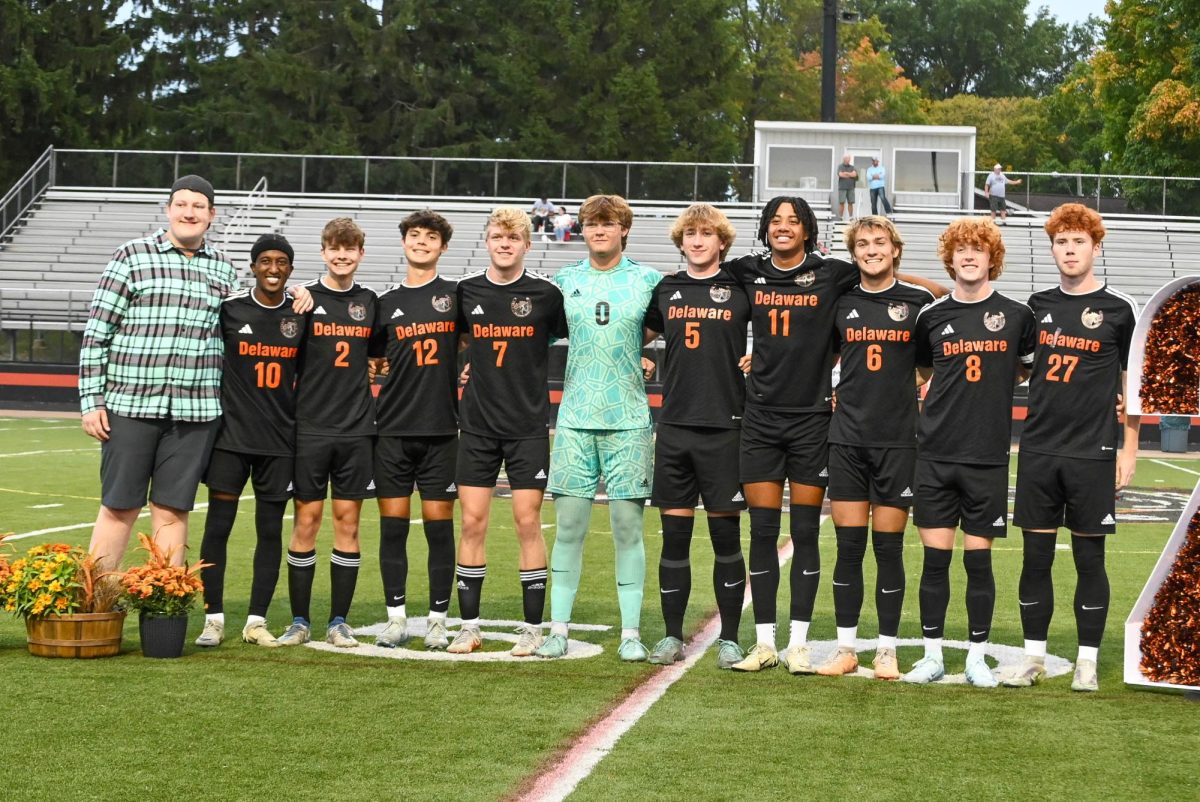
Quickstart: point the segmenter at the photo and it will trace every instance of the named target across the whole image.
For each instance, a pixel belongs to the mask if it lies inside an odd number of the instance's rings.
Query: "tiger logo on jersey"
[[[710,298],[717,303],[726,303],[731,297],[731,290],[727,287],[714,285],[710,287],[709,292]]]
[[[1081,314],[1081,321],[1084,326],[1089,329],[1097,329],[1103,322],[1104,316],[1102,310],[1091,310],[1090,307],[1086,307]]]
[[[987,329],[992,332],[997,332],[1004,328],[1006,321],[1004,313],[1000,312],[993,313],[985,312],[984,317],[984,324]]]
[[[359,303],[350,303],[348,306],[348,313],[351,318],[356,321],[361,321],[365,320],[366,314],[366,309],[364,305]]]
[[[511,311],[515,316],[523,318],[528,316],[532,312],[533,306],[531,298],[527,297],[523,298],[514,298],[511,302]]]
[[[281,334],[288,339],[294,339],[299,335],[300,331],[299,319],[295,318],[286,318],[281,320],[279,326]]]
[[[907,319],[910,314],[910,309],[908,304],[902,303],[892,303],[888,305],[888,313],[890,318],[896,322],[901,322]]]
[[[432,305],[435,310],[440,313],[445,313],[451,310],[452,304],[452,297],[449,295],[443,295],[441,296],[434,296],[431,300]]]
[[[816,278],[814,272],[810,270],[795,276],[794,283],[801,288],[807,288],[812,286],[815,282]]]

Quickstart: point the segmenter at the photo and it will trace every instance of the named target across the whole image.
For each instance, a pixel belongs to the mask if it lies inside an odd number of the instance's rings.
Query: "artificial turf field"
[[[600,644],[603,654],[580,660],[503,662],[417,661],[243,645],[237,640],[249,593],[253,501],[244,501],[230,545],[226,590],[227,641],[205,652],[190,644],[202,625],[202,611],[194,611],[184,659],[163,662],[140,657],[135,619],[127,619],[122,655],[95,661],[47,660],[27,655],[21,620],[0,619],[0,721],[5,721],[0,783],[4,798],[125,799],[491,799],[517,796],[540,771],[558,771],[565,747],[659,668],[621,663],[614,657],[619,636],[606,508],[596,506],[575,617],[578,622],[615,626],[609,631],[573,632],[571,638]],[[1107,548],[1113,600],[1100,661],[1101,691],[1094,695],[1072,694],[1069,674],[1027,690],[918,687],[853,678],[792,677],[780,669],[749,676],[717,671],[712,652],[682,676],[580,784],[571,799],[951,798],[1196,799],[1200,706],[1181,696],[1129,690],[1121,680],[1122,624],[1171,531],[1171,523],[1126,523]],[[86,544],[98,501],[99,447],[80,432],[77,420],[0,417],[0,533],[82,526],[20,539],[17,549],[50,540]],[[495,620],[521,617],[515,543],[507,500],[495,500],[482,614]],[[994,552],[998,597],[992,641],[1021,644],[1016,592],[1020,558],[1019,532]],[[350,623],[364,626],[384,619],[377,565],[378,512],[367,502],[363,517],[363,565]],[[1200,462],[1143,459],[1134,486],[1177,500],[1195,485]],[[1069,607],[1075,577],[1068,552],[1055,561],[1057,607],[1049,651],[1074,660],[1074,624]],[[710,551],[701,515],[692,552],[694,579],[687,628],[694,631],[713,611]],[[642,638],[650,645],[662,635],[655,567],[660,543],[657,513],[646,511],[648,567]],[[917,637],[920,544],[911,527],[906,539],[908,586],[901,637]],[[425,611],[424,540],[416,526],[410,544],[409,610],[414,617]],[[962,562],[956,559],[947,638],[965,636]],[[833,640],[832,598],[828,581],[822,586],[810,640]],[[313,609],[318,621],[328,606],[328,537],[323,531]],[[861,638],[874,638],[873,561],[868,554]],[[288,621],[284,570],[268,624],[277,634]],[[826,522],[820,537],[827,578],[835,558],[832,525]],[[961,672],[965,652],[947,651],[947,671]],[[203,510],[192,516],[192,558],[203,526]],[[749,610],[740,631],[744,648],[754,641]],[[916,646],[900,649],[902,668],[920,656]],[[779,611],[786,618],[786,567]],[[549,503],[542,520],[553,524]]]

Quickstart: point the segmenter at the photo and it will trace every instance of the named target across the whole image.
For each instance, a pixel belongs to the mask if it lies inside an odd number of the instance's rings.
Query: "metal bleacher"
[[[47,191],[0,246],[0,328],[82,330],[97,278],[113,251],[124,241],[155,231],[163,222],[163,191],[53,187]],[[529,207],[530,199],[487,199],[412,197],[328,196],[271,194],[244,213],[236,231],[226,240],[226,226],[235,210],[247,204],[247,193],[218,192],[219,216],[210,235],[246,273],[250,244],[264,232],[283,233],[296,248],[295,280],[307,280],[321,275],[320,232],[326,221],[337,216],[352,216],[366,231],[366,257],[358,273],[361,281],[379,290],[401,280],[404,270],[398,223],[410,211],[431,206],[446,216],[456,229],[449,250],[439,263],[443,273],[452,278],[487,267],[482,233],[488,211],[500,202]],[[1200,224],[1144,218],[1132,220],[1110,217],[1098,273],[1142,304],[1162,285],[1179,276],[1200,275]],[[996,283],[999,290],[1022,301],[1033,291],[1057,283],[1057,274],[1042,225],[1045,215],[1012,215],[1003,229],[1007,252],[1005,272]],[[667,236],[672,221],[686,203],[638,203],[626,253],[664,271],[680,269],[683,260]],[[901,270],[950,283],[937,255],[937,238],[954,213],[901,211],[896,218],[906,242]],[[548,274],[586,254],[582,242],[546,243],[536,234],[526,266]],[[757,209],[744,203],[724,207],[738,231],[735,254],[756,246]],[[827,208],[818,209],[821,239],[830,244],[834,256],[846,256],[841,240],[844,224],[833,222]]]

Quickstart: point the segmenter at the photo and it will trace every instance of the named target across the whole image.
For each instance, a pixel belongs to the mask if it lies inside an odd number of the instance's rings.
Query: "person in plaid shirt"
[[[204,239],[216,215],[213,186],[201,176],[187,175],[174,182],[166,209],[168,226],[147,237],[131,240],[118,248],[99,280],[81,344],[79,384],[83,430],[101,442],[101,504],[89,550],[108,571],[120,564],[134,524],[149,497],[152,535],[181,564],[187,541],[187,519],[218,428],[223,345],[218,326],[220,302],[237,288],[237,272],[227,258]]]

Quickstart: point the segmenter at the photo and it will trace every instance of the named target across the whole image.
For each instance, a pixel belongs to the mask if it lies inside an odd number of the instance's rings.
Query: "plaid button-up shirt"
[[[121,245],[104,271],[94,294],[80,350],[79,390],[83,414],[99,409],[132,418],[166,418],[194,422],[213,420],[221,415],[220,393],[223,347],[218,325],[221,301],[237,287],[237,271],[223,254],[205,243],[191,259],[185,256],[160,229],[156,234]]]

